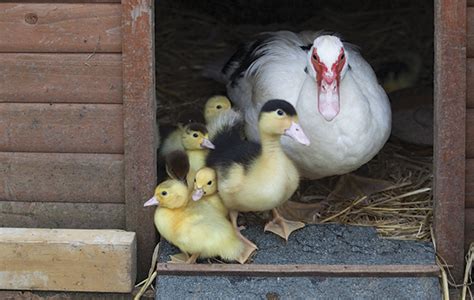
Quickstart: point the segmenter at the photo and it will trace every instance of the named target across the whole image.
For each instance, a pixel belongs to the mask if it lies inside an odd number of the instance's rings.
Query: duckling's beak
[[[291,125],[288,129],[285,130],[284,135],[288,136],[300,143],[307,146],[310,145],[310,141],[303,131],[300,125],[292,120]]]
[[[156,196],[153,197],[146,202],[145,201],[144,207],[156,205],[159,206],[159,202]]]
[[[201,199],[202,198],[204,194],[204,190],[201,188],[197,188],[199,189],[195,189],[192,194],[192,199],[193,201],[197,201]]]
[[[208,139],[207,138],[203,138],[203,140],[201,144],[200,145],[202,148],[215,149],[215,147],[212,142]]]

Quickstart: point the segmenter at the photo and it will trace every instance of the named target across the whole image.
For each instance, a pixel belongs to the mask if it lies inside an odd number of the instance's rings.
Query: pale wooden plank
[[[90,53],[103,52],[121,52],[121,4],[54,4],[28,3],[24,4],[12,3],[0,3],[0,52],[86,52]]]
[[[464,269],[464,218],[465,192],[466,100],[466,0],[436,0],[434,11],[435,30],[434,49],[435,57],[434,80],[434,117],[436,125],[434,131],[434,197],[435,201],[434,212],[434,231],[437,243],[437,253],[443,257],[449,265],[453,265],[451,272],[456,280],[461,280]],[[468,15],[472,14],[471,10]]]
[[[122,103],[122,62],[120,54],[42,54],[0,53],[0,102],[82,103]]]
[[[47,152],[90,153],[123,153],[123,128],[122,105],[116,104],[112,105],[94,104],[36,104],[0,103],[0,151],[7,152]]]
[[[0,227],[44,228],[67,228],[90,229],[125,229],[125,208],[124,204],[106,203],[65,203],[43,202],[20,202],[0,201]]]
[[[136,244],[135,233],[118,230],[47,229],[5,228],[0,228],[0,258],[2,265],[0,272],[0,289],[27,290],[42,290],[104,292],[131,292],[136,278]]]
[[[138,275],[143,276],[148,272],[150,259],[156,242],[155,231],[153,227],[153,211],[143,208],[143,202],[153,194],[157,179],[156,170],[156,150],[158,142],[155,111],[156,107],[155,98],[155,64],[153,39],[154,33],[153,0],[124,0],[122,4],[123,10],[123,37],[124,41],[123,45],[124,115],[124,152],[126,216],[127,230],[137,232],[138,250],[140,254],[138,265]]]
[[[103,203],[124,203],[123,172],[123,156],[114,154],[79,154],[37,153],[12,153],[0,152],[0,201],[53,202],[67,202],[78,203],[82,202]]]

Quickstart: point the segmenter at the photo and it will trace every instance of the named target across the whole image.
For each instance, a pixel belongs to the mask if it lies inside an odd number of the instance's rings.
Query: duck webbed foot
[[[199,254],[194,254],[190,256],[186,253],[183,252],[178,254],[172,255],[170,255],[170,261],[167,262],[170,263],[177,263],[192,264],[196,263],[196,261],[199,256]]]
[[[240,231],[245,228],[244,226],[240,226],[240,228],[237,224],[238,212],[236,211],[230,211],[229,214],[230,219],[236,233],[238,237],[242,240],[246,247],[245,251],[243,252],[248,253],[248,254],[245,260],[244,259],[244,263],[248,258],[253,252],[253,251],[258,250],[258,247],[252,242],[242,235]],[[254,249],[251,251],[249,250]],[[239,261],[240,263],[240,258]]]
[[[287,241],[290,234],[294,231],[302,228],[306,225],[304,223],[297,221],[292,221],[285,219],[280,215],[276,209],[272,209],[273,216],[273,220],[269,221],[265,226],[264,231],[269,231],[274,233],[281,237]]]

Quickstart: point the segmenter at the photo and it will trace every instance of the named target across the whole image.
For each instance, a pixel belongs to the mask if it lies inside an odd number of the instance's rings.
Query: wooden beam
[[[45,153],[16,153],[0,152],[0,201],[49,202],[84,203],[124,203],[123,172],[123,156],[116,154],[75,154]]]
[[[434,196],[435,200],[434,213],[434,228],[437,245],[437,251],[449,264],[454,266],[451,272],[458,281],[462,278],[464,259],[464,219],[465,191],[466,95],[466,0],[435,0],[435,39],[434,94],[435,101],[434,112],[435,125],[434,136]]]
[[[29,3],[22,4],[14,3],[0,3],[0,52],[86,52],[90,54],[102,52],[121,52],[121,4],[99,4]]]
[[[2,269],[0,279],[0,289],[25,290],[72,291],[97,292],[117,292],[128,293],[132,291],[136,278],[136,246],[135,233],[118,230],[47,229],[29,228],[0,228],[0,258],[2,262]]]
[[[470,57],[474,57],[474,7],[468,7],[466,12],[467,16],[467,21],[466,25],[467,33],[466,31],[467,37],[467,56]]]
[[[194,276],[243,276],[266,277],[301,277],[305,276],[332,277],[426,277],[435,277],[439,275],[439,267],[436,265],[319,265],[315,264],[297,265],[273,265],[251,264],[238,265],[236,264],[179,264],[157,263],[157,270],[158,276],[167,275]]]
[[[64,228],[95,229],[125,229],[125,205],[114,203],[68,203],[46,202],[38,202],[0,201],[0,227],[48,228]]]
[[[123,44],[123,61],[124,149],[125,177],[126,222],[127,230],[137,232],[137,237],[139,258],[138,267],[139,279],[147,274],[156,240],[153,218],[154,209],[145,209],[142,204],[152,195],[156,184],[156,151],[158,142],[156,120],[155,85],[154,32],[153,0],[123,0],[122,5],[123,16],[122,20]]]
[[[0,151],[7,152],[42,152],[65,153],[98,153],[123,154],[123,127],[122,104],[73,104],[11,103],[0,103]]]
[[[70,54],[18,53],[0,53],[0,102],[55,103],[122,103],[122,61],[121,54]]]

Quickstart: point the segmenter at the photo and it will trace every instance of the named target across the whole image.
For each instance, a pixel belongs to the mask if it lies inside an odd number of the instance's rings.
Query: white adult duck
[[[318,32],[302,32],[298,34],[286,31],[259,34],[257,39],[242,46],[230,59],[221,71],[227,85],[228,96],[244,112],[246,123],[246,132],[249,139],[258,141],[258,117],[261,107],[267,100],[277,98],[286,100],[296,107],[301,126],[311,142],[311,147],[304,146],[286,137],[281,137],[284,150],[297,166],[302,176],[312,179],[347,173],[356,169],[374,157],[386,142],[390,134],[391,126],[391,112],[388,97],[383,89],[379,84],[372,68],[352,45],[342,42],[339,37]]]

